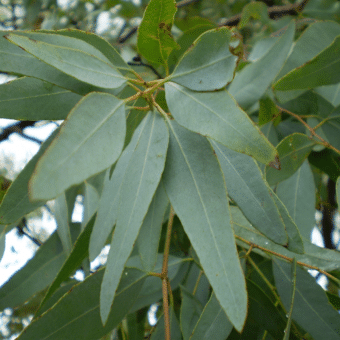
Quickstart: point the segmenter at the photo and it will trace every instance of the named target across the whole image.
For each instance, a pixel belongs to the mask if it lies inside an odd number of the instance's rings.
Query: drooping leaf
[[[65,261],[67,254],[63,248],[58,234],[56,232],[49,237],[49,238],[37,251],[33,258],[20,270],[10,278],[11,279],[0,288],[0,309],[13,308],[27,301],[31,296],[44,289],[52,282]],[[74,241],[80,228],[75,227],[72,229]]]
[[[261,2],[251,2],[243,7],[241,16],[241,20],[238,26],[240,29],[245,27],[251,18],[255,19],[256,20],[261,20],[262,23],[265,23],[269,21],[268,13],[268,9],[265,3]]]
[[[282,140],[277,147],[278,152],[281,166],[281,170],[277,170],[272,167],[266,166],[266,178],[270,186],[272,186],[288,178],[294,174],[302,164],[305,160],[312,149],[315,143],[307,135],[299,133],[293,133]]]
[[[244,278],[237,253],[231,227],[225,186],[222,173],[217,160],[208,141],[203,137],[187,130],[173,121],[169,121],[170,141],[166,164],[163,176],[163,180],[166,191],[177,215],[180,219],[187,234],[199,258],[206,275],[210,282],[221,305],[236,329],[241,330],[245,321],[247,306],[247,297]]]
[[[205,306],[201,314],[189,339],[192,340],[208,340],[212,339],[217,340],[225,340],[233,329],[232,325],[228,319],[223,309],[217,299],[213,292],[208,302]]]
[[[336,182],[336,197],[339,208],[340,206],[340,176],[339,176]]]
[[[315,89],[313,90],[329,102],[335,107],[339,106],[340,104],[340,94],[339,96],[340,90],[340,83],[335,85],[322,86]]]
[[[144,220],[139,232],[138,237],[136,242],[138,249],[139,255],[144,268],[147,271],[152,271],[156,263],[160,236],[161,236],[162,224],[164,217],[165,211],[169,204],[168,198],[164,190],[162,182],[161,181],[155,193]]]
[[[29,180],[32,175],[37,162],[55,137],[59,129],[56,129],[47,140],[43,143],[38,152],[28,163],[23,170],[19,173],[17,177],[13,182],[7,192],[6,196],[4,198],[0,207],[0,224],[9,224],[14,222],[18,220],[27,214],[44,205],[46,200],[31,202],[29,199],[28,184]]]
[[[242,239],[260,246],[273,252],[281,254],[292,259],[294,256],[297,260],[312,266],[314,266],[327,271],[331,271],[340,268],[340,253],[328,249],[319,247],[311,243],[307,239],[303,239],[304,247],[304,253],[301,254],[290,251],[286,248],[279,245],[271,241],[254,228],[243,215],[241,211],[236,207],[230,207],[232,214],[232,219],[233,227],[238,243],[244,247],[248,248],[249,244],[242,242]],[[264,253],[260,252],[263,256]]]
[[[305,161],[295,174],[286,180],[278,184],[276,191],[276,193],[288,210],[290,215],[295,222],[300,232],[306,239],[310,239],[311,232],[315,224],[315,185],[313,175],[307,160]]]
[[[157,64],[167,64],[167,60],[172,50],[178,48],[178,46],[171,34],[171,28],[174,20],[174,16],[177,10],[175,0],[150,0],[146,9],[141,24],[139,25],[137,46],[140,53],[142,55],[148,60]]]
[[[285,61],[290,50],[293,40],[295,28],[293,20],[289,25],[286,31],[268,51],[263,57],[247,66],[242,69],[235,77],[228,90],[232,96],[234,96],[238,104],[242,107],[247,108],[254,104],[259,99],[260,99],[277,75]]]
[[[137,297],[145,279],[146,274],[135,268],[126,268],[123,276],[116,293],[112,312],[105,327],[101,323],[99,308],[99,304],[100,286],[104,272],[104,269],[99,270],[74,287],[61,298],[52,308],[48,310],[30,324],[20,336],[18,339],[23,340],[33,339],[60,340],[60,339],[71,340],[79,338],[86,340],[98,339],[102,337],[119,324],[126,314]]]
[[[65,251],[68,256],[71,252],[72,246],[71,233],[69,221],[71,221],[71,217],[69,214],[67,200],[66,195],[67,194],[63,193],[57,197],[55,201],[55,216],[57,224],[57,231]]]
[[[120,195],[120,203],[115,231],[112,240],[105,273],[103,280],[100,297],[100,312],[103,323],[105,324],[109,315],[114,295],[126,262],[131,252],[148,209],[159,183],[164,167],[169,138],[167,127],[162,117],[157,113],[150,113],[146,118],[145,128],[142,133],[137,146],[132,155],[124,177]]]
[[[0,114],[2,118],[21,120],[58,120],[65,119],[69,112],[82,97],[77,94],[44,81],[35,78],[23,77],[0,86]]]
[[[201,304],[193,294],[185,288],[186,287],[181,286],[181,290],[182,300],[180,316],[180,325],[183,337],[184,340],[188,340],[193,332],[195,326],[198,321],[203,310],[203,306]]]
[[[302,89],[317,87],[319,86],[335,84],[340,82],[340,59],[339,55],[340,49],[340,37],[337,37],[331,45],[326,48],[315,57],[300,67],[290,72],[274,84],[274,89],[280,91]]]
[[[231,53],[229,44],[231,40],[232,34],[228,28],[224,27],[221,28],[209,30],[198,37],[190,48],[182,57],[170,77],[171,80],[192,90],[199,91],[210,91],[222,88],[232,81],[238,57]]]
[[[88,256],[88,244],[91,233],[93,228],[95,217],[93,217],[82,232],[79,235],[70,254],[65,254],[69,256],[67,256],[66,260],[55,278],[49,288],[49,289],[44,298],[39,309],[41,310],[42,307],[55,292],[63,282],[67,280],[81,265],[83,260]]]
[[[85,180],[84,186],[84,190],[83,195],[84,193],[83,210],[84,208],[82,223],[81,221],[82,229],[83,230],[97,210],[100,197],[98,191],[95,189],[96,188],[86,181]]]
[[[233,150],[245,153],[252,156],[261,162],[267,164],[275,161],[276,151],[272,144],[266,139],[244,111],[240,109],[235,101],[227,91],[200,93],[192,91],[174,83],[165,83],[167,103],[171,113],[179,124],[193,131],[209,137]]]
[[[296,287],[294,309],[293,307],[292,318],[312,336],[315,340],[332,339],[340,339],[340,317],[338,313],[329,302],[325,293],[321,287],[316,283],[314,278],[306,271],[297,266],[296,271]],[[285,308],[289,310],[292,294],[291,289],[292,279],[291,264],[276,258],[273,262],[273,269],[275,278],[276,286]]]
[[[55,138],[39,160],[29,184],[29,189],[30,198],[35,200],[40,199],[50,199],[55,197],[69,187],[74,184],[80,183],[89,177],[100,172],[114,163],[120,155],[124,143],[125,133],[125,121],[124,102],[111,95],[102,93],[91,93],[85,97],[78,103],[64,122],[61,127],[56,138]]]
[[[10,33],[5,38],[23,49],[37,58],[70,76],[92,85],[104,88],[113,89],[118,88],[124,84],[126,80],[112,64],[108,62],[106,58],[99,51],[94,55],[93,50],[95,50],[92,46],[78,39],[67,37],[62,38],[74,41],[75,45],[80,42],[87,47],[91,47],[92,55],[82,50],[72,47],[66,47],[55,44],[49,43],[23,36]],[[101,59],[98,55],[103,56]]]
[[[103,248],[116,222],[119,205],[119,198],[124,176],[132,155],[140,138],[142,133],[144,130],[147,119],[144,119],[143,121],[135,131],[131,141],[127,147],[126,147],[118,161],[111,176],[110,175],[110,171],[108,170],[105,176],[103,187],[103,191],[99,202],[97,216],[91,237],[89,247],[89,257],[90,261],[93,261]]]
[[[211,141],[213,147],[220,162],[230,197],[233,199],[251,223],[262,233],[275,242],[283,245],[287,244],[288,240],[284,224],[277,208],[273,200],[269,187],[255,161],[249,156],[233,151],[214,141]]]

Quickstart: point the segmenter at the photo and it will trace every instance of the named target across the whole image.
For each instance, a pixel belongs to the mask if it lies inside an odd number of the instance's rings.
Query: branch
[[[300,3],[290,5],[268,7],[268,14],[269,18],[274,20],[289,15],[298,15],[304,8],[308,2],[310,0],[304,0]],[[227,18],[218,25],[220,26],[237,26],[241,19],[242,13],[241,13],[229,18]]]
[[[37,121],[20,121],[0,130],[1,131],[0,136],[0,142],[1,142],[9,138],[12,133],[17,133],[23,136],[24,137],[32,140],[33,137],[30,137],[24,134],[23,131],[26,127],[34,126],[36,122]],[[33,140],[36,141],[38,140]]]

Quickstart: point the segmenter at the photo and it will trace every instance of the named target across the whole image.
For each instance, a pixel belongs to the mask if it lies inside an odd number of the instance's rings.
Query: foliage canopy
[[[142,17],[136,39],[127,47],[137,49],[138,56],[130,63],[104,38],[84,30],[63,28],[54,8],[49,8],[49,21],[43,20],[41,30],[31,30],[40,12],[29,7],[25,30],[2,31],[0,42],[0,71],[18,76],[15,80],[0,86],[0,117],[25,121],[64,120],[12,183],[0,180],[0,249],[3,253],[5,235],[29,213],[54,199],[58,228],[39,249],[34,257],[0,289],[0,309],[19,307],[38,295],[34,318],[18,339],[107,339],[113,334],[120,339],[245,339],[340,339],[340,252],[318,247],[309,242],[315,223],[315,210],[326,204],[324,177],[337,183],[338,203],[340,194],[340,74],[339,47],[340,41],[339,2],[329,1],[327,5],[315,0],[269,8],[262,2],[232,2],[194,1],[152,0],[137,6],[125,1],[119,4],[120,15],[126,19],[135,15]],[[93,273],[88,268],[107,243],[111,245],[106,265]],[[71,217],[77,195],[84,196],[84,214],[82,223],[73,223]],[[148,322],[148,308],[156,302],[159,307],[157,326],[151,327]],[[324,291],[306,269],[314,269],[329,279]],[[81,283],[69,278],[81,267],[87,277]],[[103,6],[108,8],[118,5],[117,1],[106,1]],[[241,13],[228,20],[223,18]]]

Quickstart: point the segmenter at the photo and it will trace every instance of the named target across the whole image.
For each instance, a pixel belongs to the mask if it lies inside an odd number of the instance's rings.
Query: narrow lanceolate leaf
[[[274,161],[277,153],[274,147],[255,125],[244,111],[240,109],[235,101],[229,93],[225,90],[214,92],[200,93],[192,91],[174,83],[166,83],[165,86],[167,104],[172,115],[179,124],[190,130],[211,138],[233,150],[251,155],[262,163],[267,164]]]
[[[178,46],[171,34],[171,28],[174,20],[174,16],[177,10],[175,0],[151,0],[146,9],[141,23],[139,27],[137,44],[139,52],[149,61],[159,64],[166,64],[171,51],[178,48]]]
[[[287,245],[288,239],[283,221],[273,200],[270,189],[255,161],[249,156],[233,151],[212,140],[212,145],[220,162],[230,197],[234,200],[247,218],[259,231],[275,242],[283,245]]]
[[[146,118],[145,128],[141,135],[137,146],[132,155],[125,174],[120,194],[120,203],[116,226],[112,241],[102,285],[100,297],[100,312],[103,323],[105,324],[109,315],[116,290],[126,262],[131,252],[147,211],[160,180],[164,167],[169,138],[167,127],[162,117],[157,113],[150,113]]]
[[[338,205],[339,207],[340,205],[340,178],[339,176],[336,182],[336,197]]]
[[[125,137],[125,121],[124,102],[111,95],[102,93],[91,93],[82,99],[71,112],[67,119],[64,122],[57,136],[45,152],[38,162],[29,184],[30,192],[30,197],[32,200],[43,199],[52,199],[72,185],[80,183],[89,177],[103,170],[113,164],[117,159],[121,153]]]
[[[154,196],[139,232],[136,244],[137,244],[138,250],[143,267],[147,271],[152,271],[156,263],[159,245],[159,241],[161,234],[162,228],[162,224],[164,217],[165,211],[169,204],[168,198],[164,190],[162,182],[160,183],[154,195]]]
[[[275,90],[280,90],[278,91],[312,88],[325,85],[335,84],[340,82],[340,36],[338,36],[331,45],[326,48],[318,55],[300,67],[295,69],[279,80],[274,86]]]
[[[52,141],[56,135],[59,130],[57,128],[47,140],[43,143],[38,152],[27,164],[23,170],[19,173],[17,177],[13,182],[7,192],[4,198],[0,207],[0,224],[9,224],[14,222],[18,220],[28,213],[33,211],[41,206],[45,204],[46,200],[32,202],[29,200],[28,183],[32,175],[36,165],[38,161]]]
[[[316,340],[330,339],[335,340],[340,339],[340,317],[338,312],[330,304],[324,291],[316,282],[314,278],[306,271],[299,267],[296,267],[296,286],[295,299],[292,317],[296,322]],[[284,305],[287,311],[290,309],[291,298],[292,294],[291,287],[293,279],[292,275],[291,264],[276,258],[273,262],[273,270],[277,289]]]
[[[55,216],[57,223],[57,231],[63,245],[63,247],[66,253],[69,254],[71,253],[72,245],[71,234],[69,222],[71,219],[68,212],[68,207],[65,193],[63,193],[57,197],[55,201]]]
[[[277,147],[278,152],[281,165],[281,169],[277,170],[272,167],[266,166],[266,178],[269,184],[272,186],[288,178],[294,174],[302,164],[305,160],[311,151],[314,145],[314,141],[304,134],[298,133],[293,133],[282,140]]]
[[[222,88],[232,81],[238,57],[231,53],[229,45],[232,35],[228,28],[223,27],[216,29],[210,30],[202,34],[193,44],[186,53],[182,56],[170,78],[172,81],[196,91],[210,91]]]
[[[147,119],[143,119],[145,120],[139,125],[134,134],[130,143],[125,149],[116,164],[112,176],[110,176],[111,172],[109,168],[106,173],[103,186],[103,191],[99,202],[97,215],[90,241],[89,248],[89,258],[92,262],[99,254],[106,243],[108,237],[116,222],[119,205],[119,198],[124,176],[130,160],[142,133],[144,130]]]
[[[13,308],[27,301],[30,297],[49,286],[51,284],[67,257],[67,253],[63,249],[60,239],[56,231],[38,250],[32,259],[6,283],[0,288],[0,309]],[[74,240],[78,231],[79,233],[79,228],[73,228],[73,238]]]
[[[275,78],[284,63],[291,48],[294,36],[295,26],[294,21],[291,21],[286,31],[268,51],[264,56],[255,62],[245,67],[238,73],[228,89],[229,92],[233,95],[240,106],[247,108],[254,104],[259,99],[260,99]]]
[[[307,160],[306,160],[293,176],[284,181],[279,183],[276,190],[276,193],[288,210],[289,214],[295,222],[302,236],[309,240],[311,236],[311,232],[315,224],[315,186],[313,174]]]
[[[82,97],[80,95],[59,87],[52,84],[35,78],[23,77],[2,85],[0,87],[0,114],[1,118],[21,120],[63,120],[74,106]]]
[[[81,225],[83,230],[92,217],[96,211],[98,207],[99,199],[99,194],[95,187],[86,181],[85,181],[84,185],[84,189],[83,196],[84,194],[83,208],[84,210],[83,215],[83,219]]]
[[[113,309],[105,328],[101,323],[99,309],[99,305],[100,285],[102,280],[104,269],[99,270],[71,289],[65,294],[49,309],[31,323],[20,336],[18,339],[23,340],[39,339],[52,340],[69,340],[80,339],[87,340],[100,339],[118,325],[127,313],[138,296],[146,277],[146,273],[134,268],[126,268],[124,274],[117,290],[117,294],[113,303]]]
[[[92,85],[104,88],[117,88],[124,84],[126,80],[113,65],[97,56],[88,54],[82,50],[70,47],[64,47],[22,36],[13,34],[10,34],[5,37],[10,41],[23,49],[37,58],[68,75]]]
[[[169,121],[170,135],[170,140],[163,180],[166,191],[177,215],[180,219],[187,234],[199,258],[205,273],[213,288],[216,296],[231,322],[237,330],[241,331],[246,318],[247,308],[247,295],[245,287],[245,281],[237,253],[233,232],[231,227],[227,196],[223,175],[218,162],[209,143],[205,138],[182,127],[174,121]]]
[[[327,271],[331,271],[340,268],[340,254],[331,250],[319,247],[309,242],[308,240],[304,239],[304,248],[305,252],[301,254],[290,251],[286,248],[271,241],[252,226],[237,207],[231,207],[233,227],[238,240],[238,238],[247,240],[247,241],[258,245],[262,247],[290,258],[294,257],[299,261],[319,268]],[[244,247],[249,247],[249,244],[244,243],[241,241],[237,241]]]
[[[199,318],[191,335],[189,340],[208,340],[212,339],[217,340],[225,340],[233,329],[233,326],[228,319],[223,309],[213,293],[205,306],[203,311]]]

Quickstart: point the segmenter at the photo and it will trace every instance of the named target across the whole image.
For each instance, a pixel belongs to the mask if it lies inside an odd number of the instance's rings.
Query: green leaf
[[[103,187],[103,191],[100,200],[98,208],[97,216],[91,237],[89,247],[89,257],[90,261],[93,261],[103,248],[116,222],[119,205],[119,199],[125,173],[133,153],[144,129],[147,119],[144,119],[143,121],[135,131],[131,141],[123,152],[116,165],[111,177],[110,176],[110,171],[108,170],[105,176]]]
[[[32,78],[23,77],[0,86],[0,112],[1,118],[21,120],[64,120],[69,112],[82,97],[79,95],[70,91],[59,87],[47,82]]]
[[[62,243],[63,247],[67,255],[71,254],[72,246],[71,233],[70,228],[69,221],[71,221],[71,216],[69,216],[68,206],[65,193],[60,194],[55,200],[55,216],[57,224],[57,231]]]
[[[232,325],[228,319],[224,311],[218,301],[214,293],[212,293],[210,299],[204,308],[194,329],[192,334],[189,339],[192,340],[208,340],[212,339],[217,340],[225,340],[233,329]]]
[[[195,326],[198,321],[203,310],[203,306],[201,304],[194,295],[191,294],[185,287],[181,286],[181,291],[182,301],[180,315],[180,326],[182,331],[183,339],[188,340],[193,331]]]
[[[84,189],[83,196],[84,194],[83,209],[84,209],[82,223],[81,221],[82,230],[83,230],[97,210],[100,197],[98,191],[95,189],[96,188],[86,181],[85,181],[84,185]]]
[[[239,30],[245,27],[248,23],[251,18],[255,19],[256,20],[261,20],[262,23],[265,23],[269,21],[267,5],[262,2],[251,2],[243,7],[241,16],[241,20],[238,26]]]
[[[226,191],[222,173],[218,162],[209,143],[205,138],[182,127],[174,121],[169,121],[170,135],[170,141],[166,164],[163,176],[163,182],[167,193],[177,215],[180,219],[187,234],[199,258],[206,275],[210,282],[221,305],[236,329],[241,330],[245,321],[247,309],[247,297],[244,278],[237,253],[230,221]]]
[[[260,99],[259,121],[259,126],[265,125],[266,124],[271,121],[273,121],[275,125],[275,126],[279,123],[281,118],[280,111],[276,106],[274,102],[268,97],[264,97],[266,98]]]
[[[2,258],[5,250],[6,229],[0,231],[0,262]]]
[[[276,193],[283,203],[287,208],[290,215],[295,222],[300,232],[306,239],[310,239],[311,235],[311,232],[315,225],[315,184],[313,175],[307,160],[305,161],[295,174],[286,180],[278,184],[276,191]]]
[[[192,90],[199,91],[211,91],[222,88],[232,81],[238,57],[234,55],[230,52],[230,43],[232,35],[231,31],[225,27],[210,30],[200,35],[186,53],[185,52],[169,79]]]
[[[125,136],[125,121],[124,102],[111,95],[102,93],[91,93],[82,99],[71,112],[62,125],[58,134],[38,162],[34,173],[29,184],[30,192],[30,196],[33,200],[42,199],[52,199],[72,185],[80,183],[89,177],[103,170],[113,164],[120,155],[123,147]]]
[[[174,16],[177,10],[175,0],[150,0],[146,9],[141,23],[138,30],[138,37],[137,44],[139,52],[148,60],[154,63],[167,65],[167,60],[172,50],[178,48],[177,44],[174,40],[171,34],[171,28],[174,20]]]
[[[331,340],[340,339],[340,317],[337,311],[331,306],[323,289],[316,283],[314,278],[307,272],[299,267],[297,267],[296,274],[296,286],[295,301],[292,316],[295,321],[308,332],[316,340],[330,339]],[[292,279],[291,264],[276,258],[273,262],[273,269],[275,278],[276,286],[285,308],[288,310],[291,302],[291,289]]]
[[[100,285],[103,277],[104,269],[102,269],[93,274],[67,292],[57,303],[39,317],[32,321],[18,339],[23,340],[39,339],[52,340],[69,340],[78,339],[91,340],[101,338],[118,325],[127,313],[136,299],[145,280],[146,274],[139,270],[134,268],[126,268],[125,272],[119,285],[117,291],[113,305],[113,309],[105,328],[101,323],[99,308],[99,303]]]
[[[262,233],[275,242],[283,245],[287,244],[288,240],[284,224],[277,208],[273,200],[271,191],[255,161],[249,156],[233,151],[214,141],[211,142],[221,165],[229,195],[236,203],[250,222]]]
[[[335,85],[322,86],[315,89],[313,90],[329,102],[335,107],[339,106],[340,104],[340,95],[339,97],[340,89],[340,83]]]
[[[311,24],[301,35],[294,44],[292,51],[286,61],[282,69],[277,77],[277,80],[281,78],[289,72],[307,62],[319,54],[323,50],[329,46],[340,33],[340,25],[333,21],[320,21]]]
[[[0,289],[0,310],[7,308],[13,308],[25,302],[33,295],[44,289],[51,284],[68,255],[63,249],[60,239],[56,231],[37,251],[35,255],[24,267],[11,277],[9,281],[4,284]],[[73,228],[73,240],[79,231],[79,228]]]
[[[319,247],[309,242],[309,240],[303,239],[305,253],[301,254],[290,251],[286,248],[279,245],[271,241],[254,228],[243,215],[241,211],[237,207],[231,206],[233,228],[235,232],[236,237],[239,241],[238,242],[242,247],[249,248],[249,245],[241,241],[242,239],[247,240],[247,241],[258,245],[273,252],[278,253],[289,258],[295,257],[297,260],[312,266],[317,267],[326,271],[331,271],[340,268],[340,256],[339,252]],[[260,252],[262,256],[270,256],[266,253]]]
[[[137,146],[132,155],[124,177],[120,195],[120,207],[118,214],[116,226],[112,241],[102,285],[100,297],[100,312],[103,323],[105,324],[110,313],[112,301],[126,262],[131,252],[148,209],[159,183],[164,167],[169,138],[166,125],[162,117],[157,113],[150,113],[146,118],[145,128],[141,135]]]
[[[95,49],[101,52],[107,59],[110,62],[119,70],[123,72],[130,72],[131,68],[124,60],[120,54],[109,42],[99,35],[93,33],[88,31],[83,31],[76,29],[72,29],[68,28],[67,29],[44,31],[46,30],[41,30],[38,32],[50,34],[46,41],[47,43],[51,39],[51,34],[66,36],[80,40],[82,40],[88,44],[92,45]],[[90,54],[93,54],[93,51],[89,51]],[[72,45],[68,46],[72,48]]]
[[[235,77],[228,90],[235,98],[238,104],[242,107],[247,108],[254,104],[259,99],[260,99],[277,75],[286,59],[291,48],[294,35],[295,25],[293,20],[289,25],[286,31],[268,51],[263,57],[247,66],[242,69]]]
[[[178,123],[187,128],[193,131],[209,137],[236,151],[245,153],[254,157],[261,162],[267,164],[274,161],[277,154],[275,149],[255,125],[244,111],[239,108],[231,95],[225,90],[217,92],[198,93],[187,89],[174,83],[166,83],[165,86],[167,103],[171,113]]]
[[[304,134],[298,133],[293,133],[282,140],[277,147],[277,149],[281,166],[281,170],[277,170],[272,167],[266,166],[266,178],[270,186],[272,186],[282,181],[287,179],[295,173],[299,168],[305,160],[311,151],[315,143],[309,137]]]
[[[340,206],[340,176],[339,176],[336,182],[336,198],[338,205],[339,208]]]
[[[170,306],[170,329],[171,339],[176,340],[182,340],[180,325],[178,321],[175,313],[172,306]],[[166,338],[165,336],[164,319],[164,313],[157,322],[157,326],[156,329],[152,334],[150,340],[162,340]]]
[[[281,91],[290,90],[311,88],[326,85],[336,84],[336,83],[340,82],[340,60],[339,56],[340,52],[340,37],[339,35],[330,46],[325,49],[318,55],[300,67],[292,71],[281,79],[274,85],[274,89]]]
[[[40,306],[39,310],[41,310],[41,306],[45,307],[44,305],[55,292],[63,282],[63,281],[67,281],[70,276],[81,266],[82,262],[88,255],[88,245],[90,236],[93,228],[95,217],[93,217],[82,232],[80,234],[75,242],[74,246],[71,253],[68,256],[66,260],[57,275],[54,279]]]
[[[59,131],[59,127],[58,129],[54,131],[48,139],[43,143],[38,152],[27,164],[24,169],[20,172],[9,188],[4,198],[0,207],[0,224],[10,224],[15,222],[30,212],[31,212],[45,204],[46,200],[31,202],[29,199],[28,182],[34,171],[36,165],[38,161]]]
[[[159,244],[162,228],[162,224],[164,216],[166,210],[169,205],[169,201],[164,189],[161,181],[152,200],[142,225],[140,229],[136,243],[138,248],[139,255],[142,263],[145,270],[150,272],[153,270],[156,263]]]
[[[20,47],[40,60],[73,77],[89,84],[103,88],[113,89],[118,88],[124,84],[126,80],[112,64],[108,62],[106,58],[101,58],[97,55],[103,55],[98,51],[95,56],[84,51],[73,47],[66,47],[41,41],[11,33],[5,38]],[[95,50],[92,46],[80,40],[67,37],[62,38],[73,40],[75,44],[80,42],[84,45],[91,46],[91,51]]]

